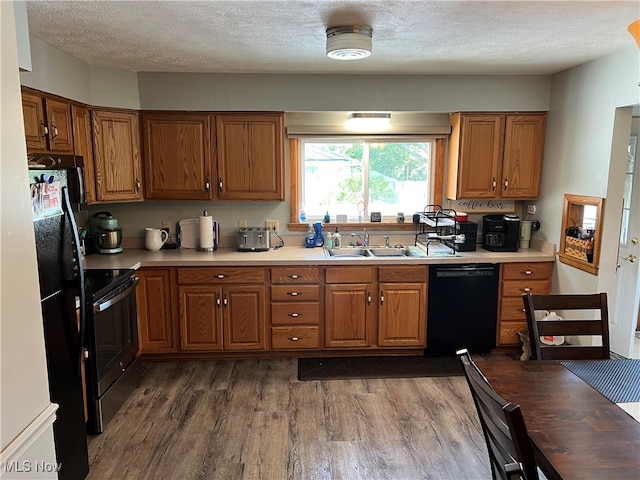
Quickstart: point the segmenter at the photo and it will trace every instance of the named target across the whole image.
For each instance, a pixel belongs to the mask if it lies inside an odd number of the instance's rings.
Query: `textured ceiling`
[[[241,73],[439,74],[552,74],[636,43],[625,28],[640,17],[640,1],[502,1],[386,0],[352,1],[317,0],[207,1],[48,1],[27,1],[29,27],[32,35],[88,63],[137,71]],[[327,27],[365,23],[373,28],[373,54],[367,59],[348,62],[328,59],[325,54],[326,31]]]

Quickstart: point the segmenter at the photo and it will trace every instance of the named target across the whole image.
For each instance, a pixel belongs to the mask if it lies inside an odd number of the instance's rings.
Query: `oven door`
[[[91,336],[90,341],[91,345],[89,355],[91,360],[94,390],[94,394],[98,400],[122,374],[136,357],[138,352],[138,337],[136,293],[137,278],[133,277],[123,285],[93,303],[92,310],[92,319],[90,327]]]

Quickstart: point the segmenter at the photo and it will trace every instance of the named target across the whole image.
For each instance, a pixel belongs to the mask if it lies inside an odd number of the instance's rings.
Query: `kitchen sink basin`
[[[338,248],[325,249],[326,254],[332,258],[341,257],[339,258],[350,257],[367,257],[371,255],[368,249],[357,247],[340,247]]]
[[[410,255],[406,247],[372,247],[368,249],[368,250],[372,256],[379,257],[405,257]]]

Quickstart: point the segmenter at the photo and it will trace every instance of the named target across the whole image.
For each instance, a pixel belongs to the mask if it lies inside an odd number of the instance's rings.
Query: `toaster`
[[[237,229],[237,251],[268,251],[270,248],[270,230],[264,227],[245,227]]]

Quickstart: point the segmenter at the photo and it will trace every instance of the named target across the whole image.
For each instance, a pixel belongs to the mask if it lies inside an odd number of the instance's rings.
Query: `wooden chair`
[[[457,353],[462,365],[479,417],[488,450],[493,479],[512,480],[516,479],[535,480],[539,479],[537,467],[533,451],[521,411],[519,406],[505,400],[496,392],[474,362],[466,349],[461,349]]]
[[[584,294],[536,295],[528,293],[523,295],[524,307],[528,326],[532,360],[566,360],[589,359],[610,359],[610,352],[607,297],[606,293]],[[545,345],[540,340],[540,336],[599,336],[601,340],[601,346],[586,345],[573,345],[566,343],[559,345]],[[562,316],[564,311],[581,311],[577,315],[580,319],[551,320],[542,321],[536,317],[535,311],[555,311]]]

